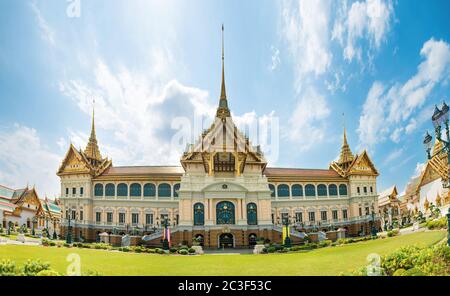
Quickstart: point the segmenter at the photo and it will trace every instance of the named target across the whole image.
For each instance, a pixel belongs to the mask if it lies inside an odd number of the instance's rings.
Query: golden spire
[[[217,110],[216,117],[222,118],[223,119],[227,117],[230,117],[230,111],[228,107],[228,104],[226,94],[225,82],[224,61],[224,26],[222,23],[222,74],[221,89],[221,93],[219,102],[219,106]]]
[[[348,144],[347,140],[345,124],[344,122],[343,146],[342,144],[341,151],[339,161],[340,164],[348,163],[353,161],[354,157]]]
[[[90,136],[89,141],[85,150],[85,154],[91,159],[100,161],[102,158],[99,149],[96,137],[95,126],[95,109],[93,106],[92,121],[91,133]],[[94,103],[95,105],[95,100]]]

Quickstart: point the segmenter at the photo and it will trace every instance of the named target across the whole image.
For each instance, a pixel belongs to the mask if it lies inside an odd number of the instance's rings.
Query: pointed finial
[[[86,148],[85,150],[85,154],[90,158],[94,160],[100,161],[102,158],[99,149],[96,137],[95,122],[95,96],[93,99],[92,124],[90,137]]]
[[[225,82],[224,61],[224,26],[222,23],[222,72],[221,91],[219,103],[219,106],[217,110],[216,116],[220,118],[225,119],[226,117],[230,117],[230,111],[228,107],[226,92]]]
[[[347,164],[353,161],[354,157],[348,144],[347,140],[345,122],[345,115],[346,114],[342,113],[343,119],[343,142],[339,159],[339,163],[342,164]]]

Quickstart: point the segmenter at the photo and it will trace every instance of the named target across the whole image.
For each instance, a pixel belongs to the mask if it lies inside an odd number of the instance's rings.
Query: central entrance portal
[[[234,238],[232,234],[230,233],[224,233],[219,236],[219,248],[233,248],[234,246]]]

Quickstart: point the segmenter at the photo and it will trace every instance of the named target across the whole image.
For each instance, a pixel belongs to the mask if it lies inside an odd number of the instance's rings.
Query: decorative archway
[[[248,236],[248,240],[249,246],[253,246],[256,245],[257,239],[257,235],[254,233],[252,233]]]
[[[221,248],[234,248],[234,236],[230,233],[223,233],[219,235],[218,243],[218,247]]]
[[[231,224],[235,224],[235,207],[233,203],[228,201],[221,201],[223,202],[219,202],[216,206],[216,224],[218,225]]]

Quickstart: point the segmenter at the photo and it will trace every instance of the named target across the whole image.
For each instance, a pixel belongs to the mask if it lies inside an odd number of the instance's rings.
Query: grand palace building
[[[291,238],[300,240],[307,235],[314,237],[326,236],[334,240],[337,229],[349,236],[369,234],[372,226],[379,226],[378,214],[377,171],[366,150],[354,155],[349,146],[344,129],[340,158],[325,169],[282,168],[269,166],[260,148],[253,146],[249,139],[234,124],[228,104],[225,85],[223,50],[221,92],[215,119],[211,126],[201,134],[197,143],[192,143],[180,157],[180,166],[114,166],[111,160],[101,154],[97,142],[94,115],[92,119],[92,129],[87,146],[83,151],[70,146],[57,173],[61,182],[61,202],[64,215],[63,233],[71,225],[75,239],[96,240],[101,233],[134,235],[138,238],[146,235],[148,242],[159,243],[165,232],[161,229],[168,223],[172,243],[191,242],[193,238],[199,239],[205,247],[215,248],[220,246],[241,247],[251,245],[257,237],[280,243],[283,224],[290,223]]]

